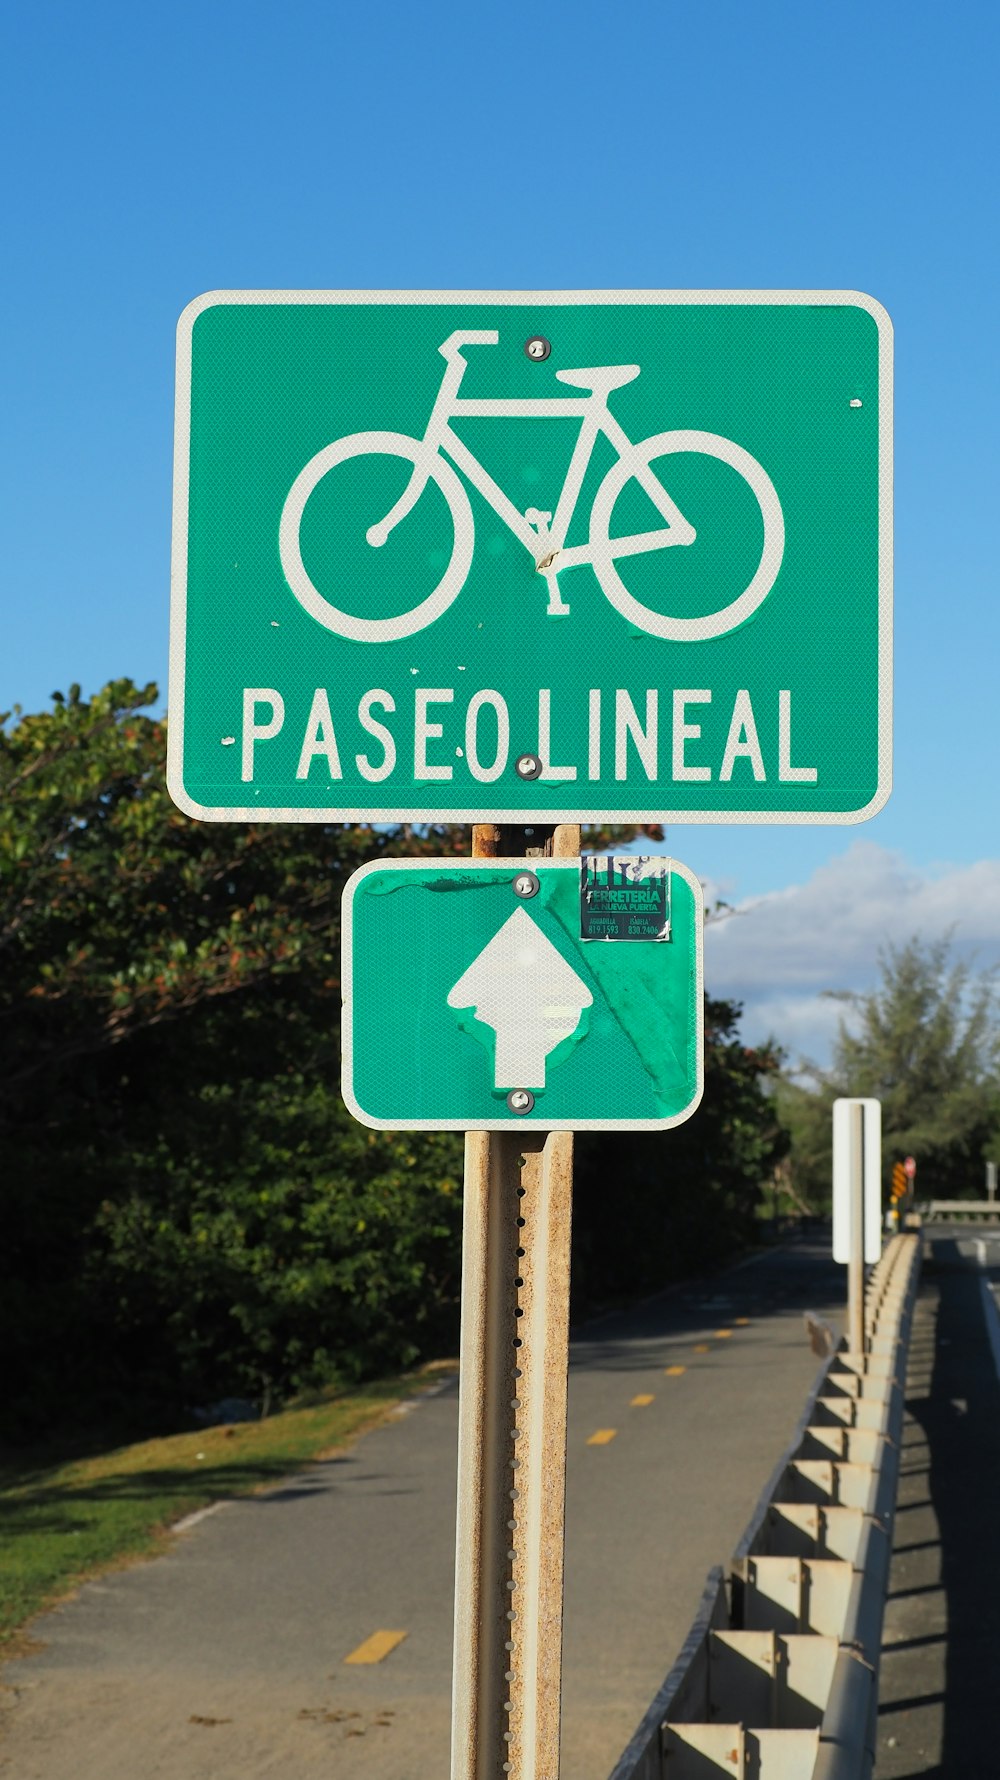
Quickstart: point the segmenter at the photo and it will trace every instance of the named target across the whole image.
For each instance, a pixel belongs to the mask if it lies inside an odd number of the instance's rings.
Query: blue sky
[[[89,692],[118,673],[166,683],[174,328],[183,305],[211,287],[415,288],[848,287],[872,292],[890,311],[896,331],[896,787],[885,812],[859,829],[675,827],[669,843],[683,860],[751,912],[707,948],[710,986],[746,996],[748,1029],[781,1019],[800,1047],[818,1054],[830,1032],[818,988],[870,982],[878,945],[927,923],[949,926],[983,963],[1000,956],[1000,860],[996,751],[1000,622],[997,595],[998,232],[995,91],[1000,15],[994,5],[745,3],[524,4],[368,4],[203,0],[142,9],[98,0],[87,8],[41,3],[9,10],[0,57],[5,179],[1,481],[4,532],[0,708],[37,708],[75,679]],[[812,934],[811,964],[784,987],[765,933],[779,908],[781,931]],[[831,900],[854,911],[853,942],[833,944],[822,914]]]

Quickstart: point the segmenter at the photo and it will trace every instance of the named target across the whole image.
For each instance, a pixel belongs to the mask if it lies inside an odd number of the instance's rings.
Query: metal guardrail
[[[713,1570],[685,1645],[609,1780],[867,1780],[873,1768],[882,1619],[887,1586],[904,1404],[906,1360],[919,1265],[920,1237],[909,1233],[892,1236],[870,1277],[865,1298],[865,1352],[853,1354],[842,1345],[824,1364],[788,1451],[780,1460],[730,1564]]]
[[[1000,1221],[1000,1201],[988,1199],[944,1201],[933,1200],[918,1204],[917,1208],[924,1222],[947,1221],[962,1221],[996,1223]]]

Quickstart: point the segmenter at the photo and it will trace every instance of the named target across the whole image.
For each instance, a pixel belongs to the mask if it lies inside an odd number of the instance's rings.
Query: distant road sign
[[[902,1162],[898,1161],[893,1165],[892,1178],[892,1197],[897,1198],[903,1197],[908,1190],[908,1181],[906,1169]]]
[[[911,1181],[915,1178],[917,1171],[917,1163],[914,1157],[910,1156],[905,1158],[903,1165],[907,1178]]]
[[[881,809],[890,786],[891,324],[876,301],[854,292],[233,292],[202,296],[182,316],[178,335],[169,788],[192,816],[230,820],[857,821]]]
[[[520,1125],[548,1129],[665,1129],[691,1116],[702,1094],[702,888],[686,867],[665,859],[619,859],[617,872],[589,855],[583,860],[388,860],[364,866],[347,881],[343,907],[343,1092],[355,1117],[371,1127],[500,1130]],[[595,901],[636,930],[632,937],[584,937]],[[654,938],[635,937],[660,900],[668,911]]]

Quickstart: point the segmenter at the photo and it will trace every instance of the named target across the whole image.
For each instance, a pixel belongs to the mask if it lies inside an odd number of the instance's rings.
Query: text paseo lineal
[[[241,778],[248,783],[268,777],[269,745],[279,737],[297,747],[296,779],[324,776],[335,782],[358,775],[366,782],[461,780],[490,783],[513,771],[515,758],[529,752],[538,756],[541,781],[626,781],[636,761],[650,783],[730,781],[737,769],[757,782],[818,783],[818,768],[794,757],[792,691],[786,688],[766,697],[744,688],[726,696],[725,742],[713,759],[707,754],[702,720],[719,698],[708,688],[589,689],[584,717],[574,732],[584,740],[575,759],[560,739],[560,721],[568,734],[567,714],[551,688],[539,688],[533,733],[513,735],[509,703],[494,687],[467,693],[452,687],[415,687],[398,697],[382,686],[366,690],[356,704],[340,701],[323,686],[314,689],[310,702],[285,697],[277,687],[244,687],[241,718]],[[226,735],[222,744],[235,745],[236,735]],[[771,737],[769,752],[760,739]]]

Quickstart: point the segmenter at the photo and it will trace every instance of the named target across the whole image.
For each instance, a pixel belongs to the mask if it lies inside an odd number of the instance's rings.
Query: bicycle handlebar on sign
[[[475,344],[497,344],[499,340],[499,330],[457,330],[447,337],[438,350],[447,359],[461,355],[461,348],[466,345]]]

